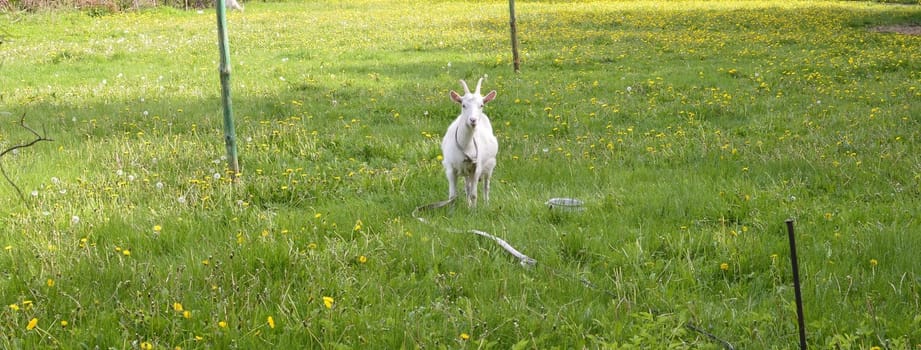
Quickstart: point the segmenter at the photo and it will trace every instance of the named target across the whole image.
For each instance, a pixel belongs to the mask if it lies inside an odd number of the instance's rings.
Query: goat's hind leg
[[[488,205],[489,203],[490,183],[491,175],[490,171],[483,174],[482,182],[483,180],[483,192],[484,204]]]

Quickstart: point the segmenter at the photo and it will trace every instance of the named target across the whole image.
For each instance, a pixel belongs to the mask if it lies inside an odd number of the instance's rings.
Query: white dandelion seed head
[[[120,177],[124,175],[124,173],[122,169],[118,169],[116,172],[116,175]]]
[[[215,180],[219,180],[221,178],[221,174],[219,173],[215,173],[214,172],[213,177]]]
[[[180,196],[177,198],[177,202],[181,204],[185,204],[186,203],[186,199],[185,196]]]
[[[75,215],[71,217],[71,224],[74,225],[78,224],[80,221],[80,220],[79,216]]]
[[[31,196],[36,197],[39,195],[39,191],[38,190],[34,190],[31,192]]]
[[[155,186],[158,190],[163,188],[164,186],[164,184],[163,183],[158,181],[155,185]]]

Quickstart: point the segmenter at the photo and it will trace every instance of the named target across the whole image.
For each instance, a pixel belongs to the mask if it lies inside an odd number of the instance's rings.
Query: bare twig
[[[27,143],[14,145],[0,152],[0,160],[6,154],[22,148],[30,147],[39,142],[44,141],[54,141],[46,136],[45,130],[43,129],[41,134],[27,125],[25,123],[25,112],[21,117],[19,125],[35,136],[35,139]],[[19,187],[12,180],[7,173],[1,162],[0,165],[0,171],[5,179],[16,191],[22,201],[25,202],[25,197]]]

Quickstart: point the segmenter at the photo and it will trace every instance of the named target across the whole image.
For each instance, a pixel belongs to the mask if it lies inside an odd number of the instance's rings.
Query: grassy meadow
[[[246,11],[229,13],[233,100],[242,174],[237,184],[225,170],[215,12],[165,9],[109,14],[63,11],[1,14],[8,40],[0,45],[0,150],[34,139],[19,120],[54,140],[6,154],[0,162],[26,198],[3,180],[0,191],[0,349],[443,348],[495,349],[666,348],[721,349],[724,344],[694,329],[701,329],[741,350],[797,348],[798,336],[785,219],[795,219],[809,346],[821,349],[921,349],[921,37],[873,31],[878,26],[921,24],[921,7],[833,1],[705,1],[517,2],[522,72],[512,72],[507,1],[353,1],[247,2]],[[451,233],[412,219],[413,208],[448,196],[440,158],[440,138],[459,110],[447,93],[481,76],[499,96],[486,107],[501,145],[490,204],[471,210],[464,204],[422,213],[436,226],[492,232],[539,262],[525,268],[492,241],[471,234]],[[543,204],[554,196],[584,200],[584,211],[553,212]]]

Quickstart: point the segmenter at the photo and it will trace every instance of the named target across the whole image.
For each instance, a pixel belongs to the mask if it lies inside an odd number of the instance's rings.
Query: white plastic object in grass
[[[563,211],[580,211],[584,210],[584,202],[580,200],[572,198],[551,198],[545,203],[550,210],[557,209]]]

